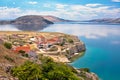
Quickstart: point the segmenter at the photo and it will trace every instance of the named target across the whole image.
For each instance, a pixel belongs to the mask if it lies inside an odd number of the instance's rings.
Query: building
[[[15,52],[19,52],[21,50],[26,52],[24,53],[28,53],[30,50],[30,46],[28,45],[24,45],[26,46],[20,46],[14,47],[13,51]]]

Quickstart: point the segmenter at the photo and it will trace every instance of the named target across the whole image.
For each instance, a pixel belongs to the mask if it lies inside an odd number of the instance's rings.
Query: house
[[[26,46],[18,46],[13,49],[14,52],[19,52],[21,50],[26,52],[27,54],[30,50],[30,46],[28,45],[24,45]]]
[[[55,44],[60,43],[60,39],[58,37],[54,37],[54,38],[47,40],[47,44],[48,43],[52,45]]]
[[[44,36],[40,35],[41,36],[37,36],[37,39],[38,43],[45,42],[46,40]]]
[[[36,42],[37,41],[36,37],[32,37],[31,36],[30,41]]]
[[[37,45],[39,49],[41,49],[46,48],[47,42],[42,42]]]

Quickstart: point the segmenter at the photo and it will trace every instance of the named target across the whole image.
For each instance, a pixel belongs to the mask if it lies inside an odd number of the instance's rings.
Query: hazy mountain
[[[115,23],[120,24],[120,18],[104,18],[102,19],[97,19],[89,20],[86,22],[90,22],[103,23]]]
[[[55,23],[56,22],[71,22],[73,20],[66,20],[58,17],[47,15],[49,16],[43,16],[43,18]]]

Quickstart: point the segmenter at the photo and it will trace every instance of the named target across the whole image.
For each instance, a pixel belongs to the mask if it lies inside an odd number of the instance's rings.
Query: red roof
[[[40,36],[37,36],[37,38],[45,39],[45,36],[44,38],[41,34]]]
[[[18,46],[20,47],[16,47],[14,51],[16,52],[20,52],[18,51],[22,50],[26,52],[29,52],[30,50],[30,46]]]

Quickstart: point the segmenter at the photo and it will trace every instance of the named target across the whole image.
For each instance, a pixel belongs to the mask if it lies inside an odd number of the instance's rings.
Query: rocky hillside
[[[19,54],[14,53],[11,51],[7,49],[3,46],[4,45],[0,43],[0,80],[11,80],[12,78],[13,77],[6,73],[10,71],[10,68],[16,65],[20,65],[24,63],[25,59],[22,58],[17,55]],[[11,76],[11,79],[8,79],[8,76],[10,78]]]
[[[1,66],[2,64],[7,65],[19,65],[23,63],[24,61],[24,59],[18,56],[19,55],[10,50],[5,48],[3,45],[4,44],[0,44],[0,67],[2,67],[4,66]]]
[[[90,20],[87,22],[91,22],[102,23],[115,23],[120,24],[120,18],[104,18],[102,19],[96,19]]]

